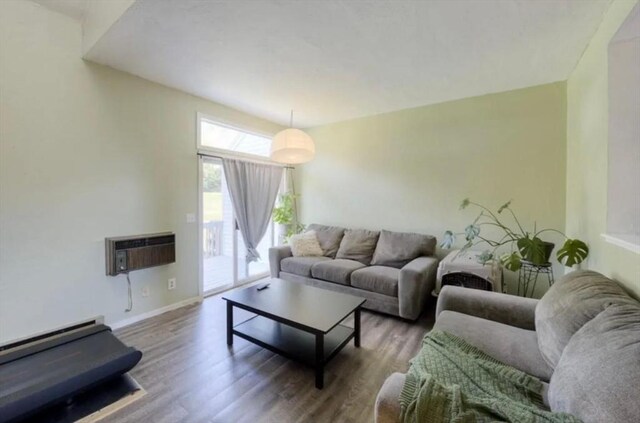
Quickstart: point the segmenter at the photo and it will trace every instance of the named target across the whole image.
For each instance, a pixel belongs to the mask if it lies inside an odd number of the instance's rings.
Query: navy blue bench
[[[129,371],[141,360],[142,354],[139,350],[126,346],[114,336],[109,327],[101,324],[93,324],[69,332],[27,343],[5,347],[0,353],[0,422],[8,422],[20,420],[57,403],[65,401],[80,393],[123,374]]]

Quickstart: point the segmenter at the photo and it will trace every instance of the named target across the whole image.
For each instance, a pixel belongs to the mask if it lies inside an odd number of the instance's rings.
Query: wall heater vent
[[[168,232],[162,233],[120,237],[105,238],[106,254],[106,271],[107,275],[114,276],[131,271],[157,266],[163,265],[175,262],[175,234]]]

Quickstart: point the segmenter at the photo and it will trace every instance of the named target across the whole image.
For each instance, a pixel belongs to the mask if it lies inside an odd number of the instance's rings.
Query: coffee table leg
[[[231,346],[233,343],[233,306],[231,302],[227,301],[227,345]]]
[[[316,334],[316,349],[315,372],[315,386],[319,389],[323,389],[324,381],[324,334]]]
[[[355,347],[360,347],[360,331],[361,333],[360,324],[360,308],[357,308],[354,312],[354,343]]]

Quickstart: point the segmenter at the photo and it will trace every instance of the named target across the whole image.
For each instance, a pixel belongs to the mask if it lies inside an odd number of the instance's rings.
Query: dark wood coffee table
[[[308,365],[315,369],[316,387],[322,390],[324,381],[324,367],[353,338],[355,347],[360,347],[360,308],[366,299],[278,279],[268,279],[269,287],[260,291],[254,286],[226,294],[222,298],[227,301],[227,345],[233,345],[233,334],[281,355]],[[233,307],[244,309],[258,315],[234,326],[233,321]],[[344,320],[352,313],[354,314],[354,329],[340,324]]]

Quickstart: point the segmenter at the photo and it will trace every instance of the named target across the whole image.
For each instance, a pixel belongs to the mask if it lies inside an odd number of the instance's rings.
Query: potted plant
[[[455,244],[457,236],[463,235],[466,242],[460,252],[482,243],[488,244],[491,248],[478,256],[479,261],[484,264],[494,259],[498,249],[511,246],[511,251],[501,255],[499,259],[508,270],[517,271],[521,268],[523,259],[536,265],[543,265],[548,263],[555,244],[541,240],[540,235],[546,232],[554,232],[561,235],[566,239],[563,245],[556,253],[557,260],[566,266],[570,267],[580,263],[585,260],[589,252],[588,246],[581,240],[568,238],[565,234],[557,230],[547,228],[538,230],[535,224],[532,232],[526,231],[511,208],[511,201],[504,204],[494,213],[489,208],[465,198],[461,204],[460,209],[464,209],[470,206],[478,207],[481,211],[474,221],[464,229],[464,232],[457,233],[447,230],[440,245],[443,248],[450,248]],[[482,227],[489,226],[497,228],[503,235],[498,238],[492,239],[482,233]],[[509,213],[513,228],[508,226],[502,216],[503,212]]]
[[[273,221],[280,226],[278,228],[279,239],[281,243],[287,243],[289,238],[293,235],[302,232],[305,227],[296,221],[295,206],[295,201],[298,196],[290,192],[288,192],[280,195],[278,205],[273,210]]]

